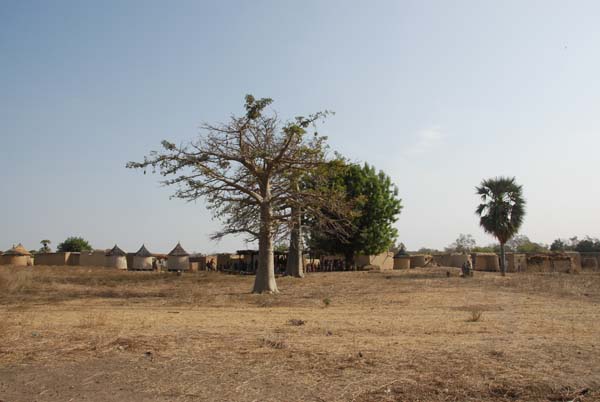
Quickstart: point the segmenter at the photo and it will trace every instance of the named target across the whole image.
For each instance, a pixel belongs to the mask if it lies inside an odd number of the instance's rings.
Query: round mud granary
[[[18,244],[5,252],[0,258],[0,265],[25,266],[29,266],[33,265],[33,261],[30,252],[21,245],[23,244]]]
[[[133,257],[133,265],[130,269],[137,270],[153,270],[153,263],[154,259],[152,254],[148,251],[144,244]]]
[[[393,258],[393,268],[394,270],[405,269],[410,269],[411,265],[411,260],[410,255],[409,255],[404,252],[398,252]]]
[[[127,268],[127,257],[126,259],[127,254],[121,249],[116,245],[106,253],[106,266],[108,267],[126,270]]]
[[[189,255],[182,247],[179,242],[172,251],[168,254],[167,267],[168,271],[185,271],[189,270]]]

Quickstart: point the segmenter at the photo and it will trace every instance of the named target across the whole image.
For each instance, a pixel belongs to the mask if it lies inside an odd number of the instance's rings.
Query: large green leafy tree
[[[398,236],[397,229],[393,227],[402,208],[401,200],[398,196],[398,190],[389,177],[382,171],[377,172],[374,167],[367,165],[350,164],[339,170],[334,179],[335,185],[344,189],[346,205],[352,205],[353,212],[349,228],[344,235],[340,236],[333,232],[312,230],[310,244],[312,249],[322,252],[336,254],[344,254],[348,266],[354,266],[355,255],[360,254],[374,255],[388,250],[394,243]]]
[[[89,251],[93,249],[90,243],[81,237],[69,237],[57,246],[57,252],[74,252]]]
[[[523,222],[525,214],[525,206],[526,202],[523,196],[523,190],[521,185],[517,184],[515,178],[501,177],[482,180],[480,186],[476,187],[476,194],[481,197],[481,202],[476,209],[476,213],[480,218],[480,224],[484,231],[496,237],[500,244],[501,259],[500,264],[502,276],[506,274],[505,243],[518,233],[519,229]]]

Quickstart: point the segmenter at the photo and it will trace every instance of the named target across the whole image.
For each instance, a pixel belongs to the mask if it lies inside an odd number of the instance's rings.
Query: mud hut
[[[433,260],[432,256],[428,255],[411,255],[410,258],[410,265],[412,268],[423,267],[427,266],[427,265],[433,261]]]
[[[376,267],[373,269],[380,270],[392,270],[394,267],[394,254],[391,252],[385,252],[375,255],[365,255],[361,254],[356,256],[355,259],[356,266],[359,268],[368,267]]]
[[[210,255],[210,256],[199,254],[195,254],[197,255],[190,256],[189,260],[190,262],[190,270],[192,271],[196,270],[197,271],[205,271],[209,270],[209,266],[214,267],[211,269],[216,270],[217,266],[217,255]]]
[[[393,268],[394,270],[401,269],[410,269],[411,265],[410,263],[411,261],[410,255],[409,255],[403,250],[400,251],[394,255],[393,260]]]
[[[168,254],[167,267],[168,271],[184,271],[189,270],[189,255],[182,247],[179,242],[172,251]]]
[[[133,257],[133,263],[130,269],[135,270],[153,270],[153,263],[154,259],[152,254],[148,251],[144,244],[140,248]]]
[[[565,253],[546,253],[544,254],[540,254],[528,255],[527,260],[527,271],[532,272],[556,272],[575,273],[580,271],[580,267],[577,267],[572,257]]]
[[[50,253],[36,253],[35,258],[35,266],[75,266],[80,265],[80,253],[76,252],[52,252]]]
[[[432,256],[432,263],[438,266],[447,267],[454,267],[461,268],[468,258],[468,255],[463,253],[445,253],[443,254],[436,254]]]
[[[121,269],[126,270],[128,266],[127,263],[127,254],[115,244],[113,248],[106,253],[106,267]]]
[[[473,253],[472,255],[473,265],[473,269],[479,271],[500,271],[499,259],[498,255],[494,253]]]
[[[523,272],[527,270],[527,255],[523,253],[506,253],[506,264],[507,262],[506,268],[507,272]]]
[[[33,265],[33,261],[31,253],[26,249],[19,243],[18,245],[13,247],[2,254],[0,258],[0,265],[26,266],[30,266]]]
[[[592,257],[584,257],[582,261],[582,268],[583,268],[587,270],[598,270],[599,267],[597,259]]]
[[[81,266],[105,267],[107,259],[106,254],[109,251],[105,249],[103,250],[97,249],[99,250],[83,251],[80,253],[79,262]]]
[[[581,252],[580,255],[581,267],[584,269],[598,270],[600,266],[600,252]]]

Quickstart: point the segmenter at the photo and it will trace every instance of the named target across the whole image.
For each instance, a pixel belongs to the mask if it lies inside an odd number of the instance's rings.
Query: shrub
[[[75,237],[73,236],[68,238],[61,243],[57,247],[57,251],[62,252],[72,252],[91,251],[92,247],[89,242],[81,237]]]
[[[477,322],[481,319],[482,315],[483,312],[481,310],[477,309],[473,309],[470,313],[471,313],[469,319],[468,317],[467,322]]]

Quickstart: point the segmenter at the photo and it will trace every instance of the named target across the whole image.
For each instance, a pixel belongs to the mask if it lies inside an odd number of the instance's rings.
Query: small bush
[[[478,309],[474,309],[472,310],[471,310],[469,318],[468,317],[467,322],[477,322],[481,319],[483,311]]]
[[[279,337],[263,337],[262,339],[261,337],[261,342],[262,346],[267,347],[274,349],[284,349],[288,347],[288,346],[284,339],[283,339]]]
[[[327,297],[322,300],[322,301],[324,305],[324,307],[326,307],[330,306],[331,302],[331,299],[328,297]]]

